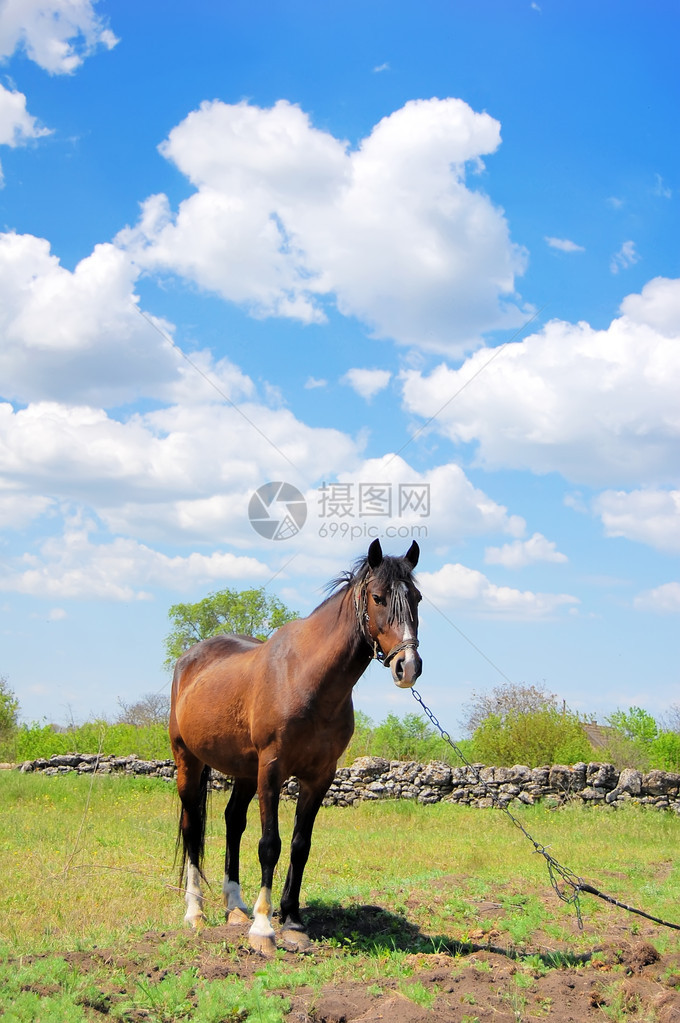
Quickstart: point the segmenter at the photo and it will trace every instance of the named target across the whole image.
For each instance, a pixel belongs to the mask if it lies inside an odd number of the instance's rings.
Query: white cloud
[[[414,370],[404,374],[404,399],[408,410],[429,420],[434,411],[446,405],[428,429],[440,431],[457,443],[477,443],[477,462],[488,468],[511,468],[541,473],[558,472],[571,481],[606,486],[673,483],[678,477],[680,362],[680,280],[655,280],[646,285],[641,294],[624,299],[621,316],[603,330],[595,330],[586,323],[549,322],[541,332],[506,347],[496,359],[488,349],[476,352],[456,371],[443,363],[428,376]],[[471,386],[464,386],[478,372]]]
[[[640,294],[631,294],[625,297],[621,305],[621,311],[628,321],[643,327],[651,327],[665,337],[677,340],[680,330],[680,285],[678,280],[658,277],[648,282]]]
[[[373,369],[352,368],[341,378],[341,382],[350,386],[364,399],[369,400],[376,394],[387,387],[391,378],[391,372],[387,370]]]
[[[613,274],[617,274],[619,271],[627,269],[636,264],[640,258],[635,248],[635,243],[630,240],[623,243],[620,249],[614,255],[610,263],[610,269]]]
[[[183,360],[139,313],[133,287],[137,273],[126,254],[109,244],[101,244],[72,271],[63,268],[45,240],[30,235],[0,234],[0,332],[4,340],[0,352],[0,377],[3,397],[23,402],[51,399],[113,405],[143,396],[167,397],[178,378],[178,368]],[[168,333],[172,327],[149,318]]]
[[[28,140],[38,138],[50,133],[49,129],[40,127],[35,117],[29,114],[26,107],[26,97],[20,92],[7,89],[0,82],[0,144],[13,147],[23,144]]]
[[[11,56],[18,49],[24,49],[29,58],[51,74],[70,74],[81,65],[84,59],[101,46],[111,49],[118,41],[103,19],[96,15],[93,0],[4,0],[0,7],[0,58]]]
[[[310,480],[359,460],[355,442],[337,430],[309,428],[288,411],[245,402],[236,410],[228,404],[186,404],[135,415],[123,422],[111,418],[101,409],[41,402],[15,411],[8,403],[0,404],[0,472],[13,490],[5,493],[6,516],[15,522],[25,497],[36,516],[59,500],[91,507],[113,532],[151,539],[220,542],[227,536],[232,544],[242,545],[255,539],[247,519],[248,498],[254,489],[271,479]]]
[[[342,314],[359,318],[379,336],[432,350],[456,352],[476,346],[484,330],[520,324],[526,315],[517,305],[514,278],[524,270],[525,253],[511,242],[505,217],[483,192],[466,186],[467,166],[480,171],[482,156],[495,151],[500,143],[499,122],[456,99],[413,101],[380,122],[356,150],[313,126],[303,110],[282,100],[266,111],[246,104],[204,103],[172,131],[161,149],[197,189],[173,214],[166,196],[153,196],[144,203],[138,226],[120,232],[117,243],[128,248],[142,267],[178,273],[261,316],[287,316],[307,323],[325,320],[324,299],[334,299]]]
[[[220,551],[208,555],[193,553],[185,557],[171,557],[130,539],[119,538],[107,543],[93,543],[90,537],[93,527],[91,523],[75,520],[68,524],[62,536],[48,539],[42,545],[38,554],[26,554],[10,563],[0,578],[0,590],[43,597],[74,598],[95,598],[118,601],[150,599],[150,590],[158,586],[178,591],[199,585],[235,579],[262,579],[271,575],[266,565],[251,557],[243,557]]]
[[[507,568],[517,568],[540,562],[547,562],[564,563],[568,560],[566,556],[558,551],[555,542],[547,540],[541,533],[534,533],[528,540],[516,540],[501,547],[488,547],[485,552],[485,563],[502,565]]]
[[[669,199],[672,197],[672,190],[667,186],[666,186],[663,178],[660,174],[656,173],[655,178],[654,194],[659,197]]]
[[[45,514],[55,503],[48,497],[38,494],[27,494],[20,489],[12,490],[5,489],[4,481],[0,479],[0,529],[24,529],[33,520]]]
[[[386,71],[390,69],[390,65],[387,61],[381,64],[374,67],[373,70],[374,73],[381,73]]]
[[[13,148],[25,144],[30,140],[49,134],[49,130],[39,126],[36,118],[29,114],[26,107],[26,97],[20,92],[6,89],[0,82],[0,145],[7,145]],[[0,188],[3,183],[3,171],[0,163]]]
[[[306,380],[305,385],[304,384],[305,389],[318,389],[327,387],[328,381],[324,379],[318,379],[311,376]]]
[[[386,455],[380,458],[368,459],[351,470],[340,471],[326,481],[325,486],[305,490],[309,518],[303,535],[305,552],[320,556],[331,549],[345,556],[356,552],[357,545],[368,544],[374,536],[384,537],[386,544],[392,548],[416,539],[441,552],[471,537],[497,533],[518,537],[525,533],[526,523],[521,517],[509,514],[508,510],[472,484],[460,467],[452,462],[420,473],[398,456]]]
[[[660,613],[680,613],[680,582],[674,581],[641,593],[635,598],[634,604],[637,609]]]
[[[569,253],[584,252],[585,248],[568,239],[563,239],[555,237],[546,236],[545,239],[546,243],[551,247],[563,252]]]
[[[680,554],[680,490],[651,490],[617,491],[605,491],[596,498],[593,505],[596,512],[601,518],[607,535],[613,537],[622,537],[651,546],[662,551]]]
[[[562,607],[574,607],[579,603],[578,599],[567,594],[555,594],[537,593],[496,585],[480,572],[458,563],[447,563],[434,573],[419,572],[419,585],[424,595],[437,606],[441,605],[447,608],[455,608],[486,616],[496,616],[517,619],[534,619],[552,616]]]

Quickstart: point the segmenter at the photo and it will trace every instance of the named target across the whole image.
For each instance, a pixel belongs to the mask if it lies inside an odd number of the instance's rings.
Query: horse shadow
[[[446,935],[433,935],[425,933],[404,915],[373,905],[360,905],[348,906],[314,900],[308,903],[304,911],[304,918],[307,934],[314,941],[358,952],[378,955],[397,951],[412,954],[442,954],[452,956],[466,956],[481,952],[498,954],[515,961],[531,954],[543,961],[546,966],[581,966],[590,956],[565,951],[558,953],[508,946],[462,941]]]

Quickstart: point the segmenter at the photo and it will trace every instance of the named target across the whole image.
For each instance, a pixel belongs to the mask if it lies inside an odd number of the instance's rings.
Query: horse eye
[[[419,591],[415,591],[415,594],[416,602],[419,603],[422,601],[422,595]]]
[[[385,596],[378,594],[374,593],[372,594],[374,603],[385,606],[386,600]]]

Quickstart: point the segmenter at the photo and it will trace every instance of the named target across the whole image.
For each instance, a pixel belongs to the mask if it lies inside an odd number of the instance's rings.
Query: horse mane
[[[370,575],[380,585],[390,591],[390,619],[397,621],[403,621],[409,606],[399,584],[413,585],[413,568],[405,557],[384,556],[376,569],[371,569],[367,556],[363,556],[355,561],[352,567],[330,581],[326,588],[329,597],[318,607],[322,607],[338,595],[343,595],[352,589],[361,590]]]

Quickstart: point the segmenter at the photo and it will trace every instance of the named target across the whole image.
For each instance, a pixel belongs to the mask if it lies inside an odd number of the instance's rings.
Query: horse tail
[[[190,823],[188,827],[184,826],[186,808],[183,804],[180,808],[178,831],[176,842],[175,859],[175,865],[181,853],[179,883],[182,887],[187,860],[193,851],[201,877],[205,880],[202,870],[204,856],[207,815],[207,800],[210,789],[211,768],[207,764],[202,767],[195,804],[192,808]]]

